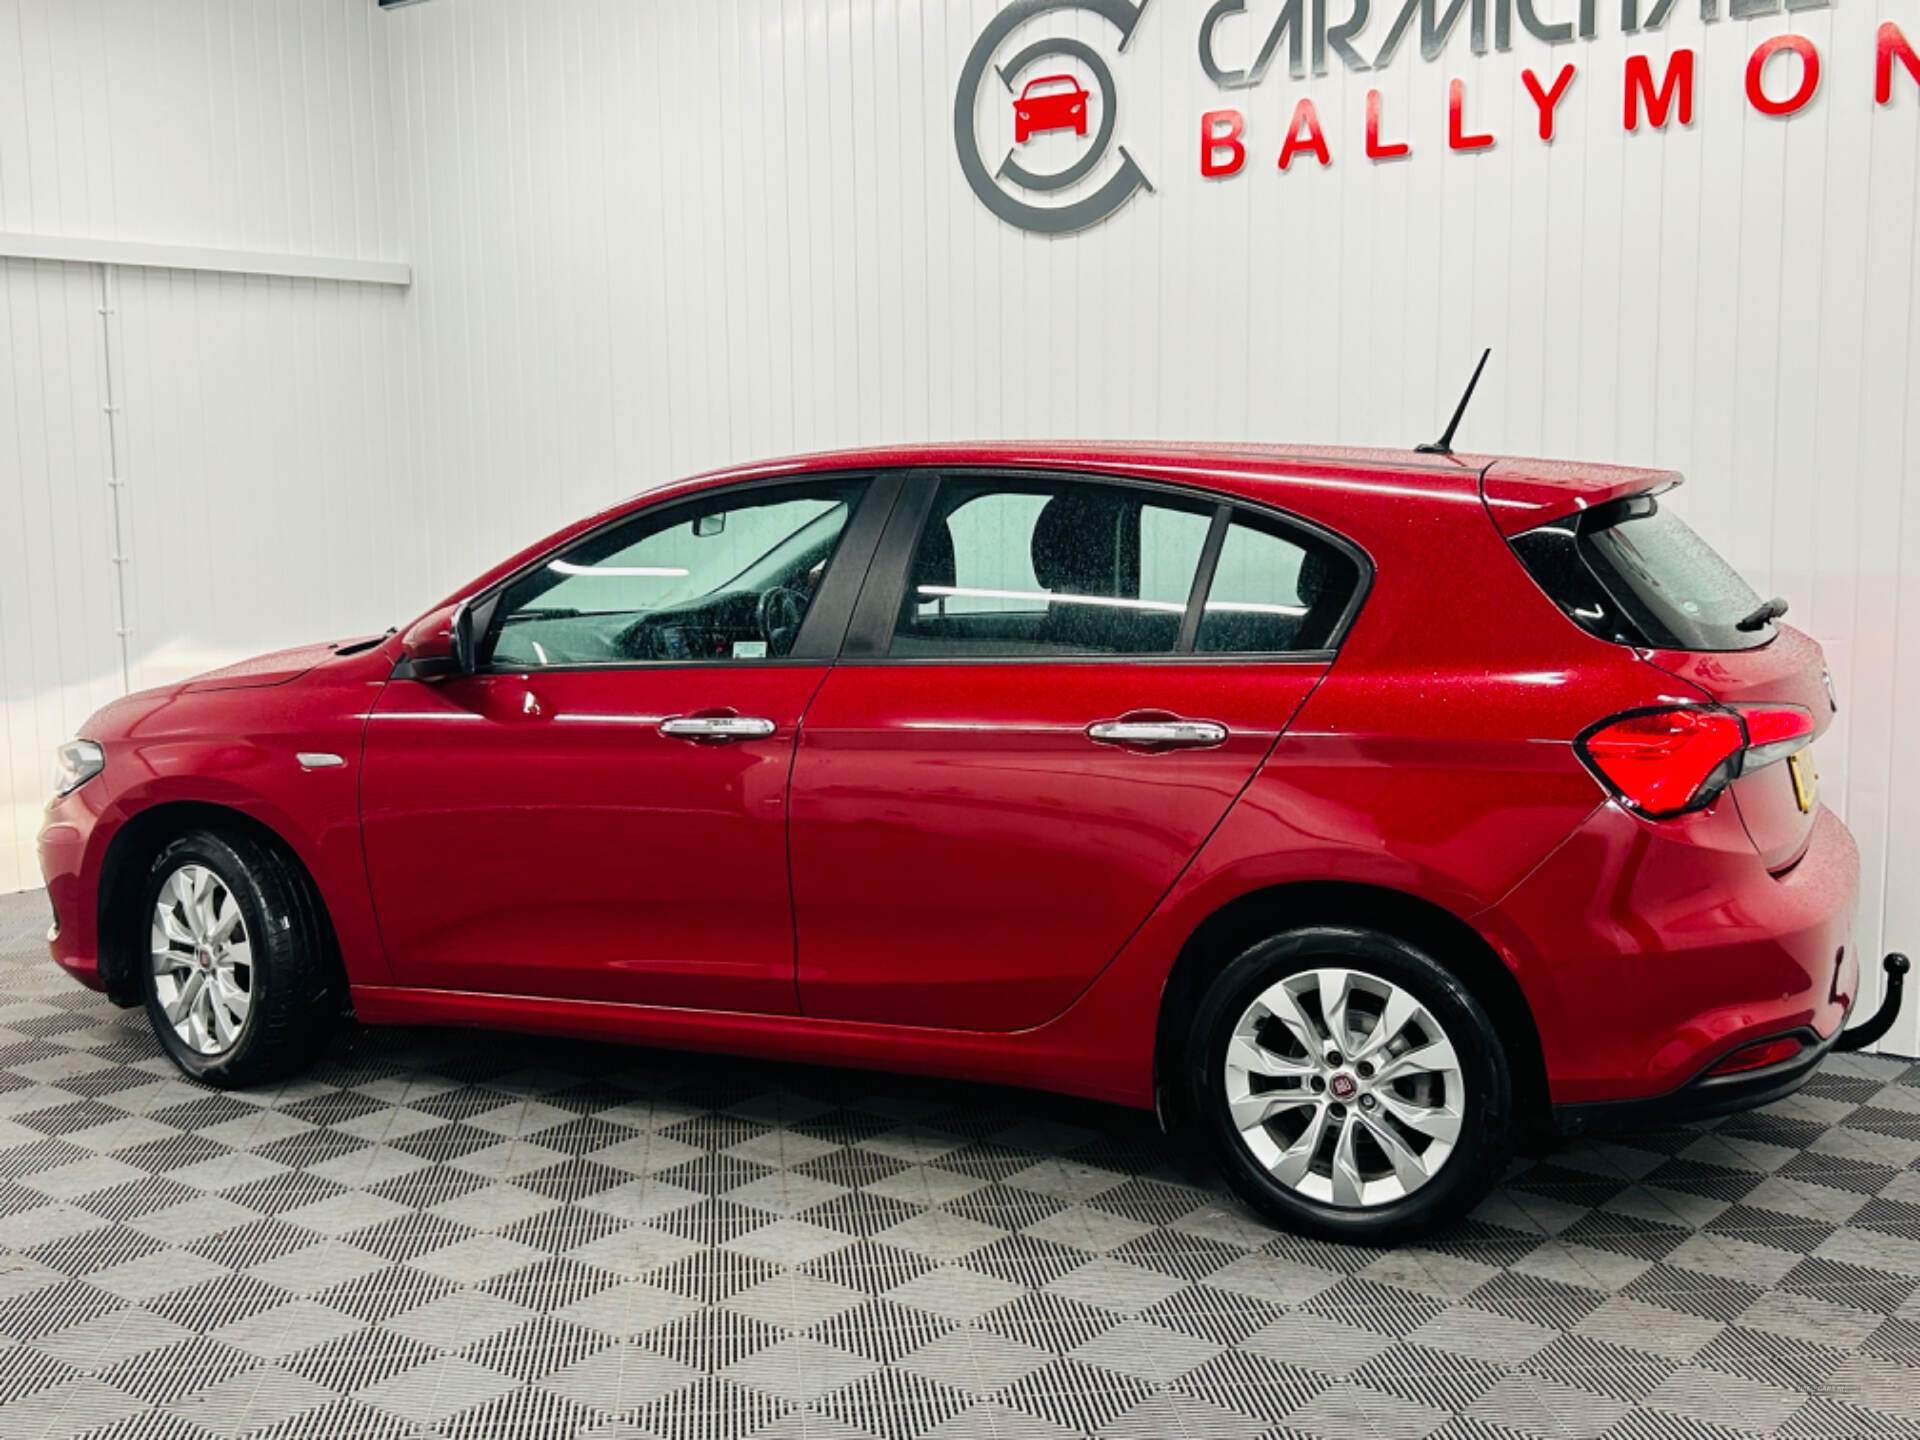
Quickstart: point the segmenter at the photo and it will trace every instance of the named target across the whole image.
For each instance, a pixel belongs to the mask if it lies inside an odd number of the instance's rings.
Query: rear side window
[[[1305,542],[1281,530],[1238,515],[1227,530],[1198,627],[1196,649],[1203,653],[1279,653],[1326,648],[1359,583],[1357,564],[1330,546]]]
[[[1762,599],[1731,565],[1656,496],[1642,494],[1515,536],[1512,546],[1535,579],[1573,620],[1591,633],[1615,642],[1695,652],[1738,651],[1766,644],[1776,634],[1773,622],[1752,620],[1762,609]]]
[[[1026,477],[946,480],[921,533],[888,653],[901,658],[1017,658],[1061,655],[1280,654],[1329,649],[1362,584],[1360,563],[1342,549],[1305,531],[1203,498],[1099,481]]]

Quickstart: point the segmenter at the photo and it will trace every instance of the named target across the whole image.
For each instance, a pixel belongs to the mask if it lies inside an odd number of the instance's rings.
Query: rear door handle
[[[728,741],[770,737],[777,731],[776,722],[770,718],[732,715],[693,715],[669,718],[659,725],[659,733],[665,737],[701,741]]]
[[[1172,718],[1122,719],[1098,722],[1087,728],[1089,737],[1099,743],[1167,748],[1189,748],[1217,746],[1228,738],[1228,728],[1218,722]]]

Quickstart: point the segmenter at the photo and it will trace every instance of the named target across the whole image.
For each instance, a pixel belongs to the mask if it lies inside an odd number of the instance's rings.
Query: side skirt
[[[352,992],[354,1014],[364,1024],[468,1027],[572,1036],[587,1039],[938,1076],[983,1083],[1025,1086],[1141,1109],[1152,1109],[1151,1056],[1141,1056],[1137,1065],[1117,1065],[1113,1056],[1088,1052],[1068,1038],[1070,1031],[1059,1019],[1039,1028],[1013,1032],[974,1032],[554,998],[377,986],[354,986]]]

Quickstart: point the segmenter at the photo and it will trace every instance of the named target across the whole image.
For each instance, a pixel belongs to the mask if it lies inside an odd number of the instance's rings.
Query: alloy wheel
[[[250,941],[238,902],[227,885],[208,867],[190,863],[175,870],[163,884],[153,909],[150,949],[157,999],[178,1038],[200,1055],[218,1055],[232,1048],[244,1029],[253,997],[254,967]]]
[[[1225,1093],[1234,1128],[1251,1154],[1279,1184],[1310,1200],[1347,1209],[1367,1209],[1400,1201],[1432,1180],[1455,1148],[1464,1120],[1465,1082],[1454,1044],[1430,1011],[1404,988],[1377,976],[1346,968],[1318,968],[1290,975],[1266,988],[1246,1007],[1233,1029],[1225,1055]]]

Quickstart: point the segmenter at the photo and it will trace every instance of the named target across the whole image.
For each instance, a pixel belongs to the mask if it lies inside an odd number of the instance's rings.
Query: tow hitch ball
[[[1887,980],[1884,996],[1876,1013],[1858,1025],[1843,1031],[1834,1047],[1838,1052],[1856,1051],[1877,1042],[1887,1034],[1897,1018],[1901,1008],[1904,979],[1911,966],[1908,957],[1900,953],[1891,953],[1884,958],[1883,967]]]

